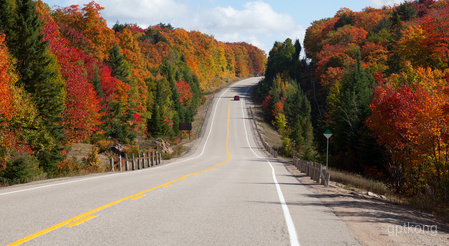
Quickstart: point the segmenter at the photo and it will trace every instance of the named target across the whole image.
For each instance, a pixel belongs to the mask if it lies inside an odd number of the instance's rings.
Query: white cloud
[[[305,28],[298,24],[296,20],[289,14],[279,13],[274,10],[271,5],[261,0],[247,2],[240,6],[219,6],[211,8],[196,6],[185,3],[189,1],[175,0],[95,0],[105,9],[100,13],[108,22],[108,26],[112,26],[117,20],[121,23],[136,23],[140,26],[144,27],[161,23],[170,23],[175,27],[179,27],[188,30],[197,30],[210,35],[213,35],[217,40],[227,42],[238,42],[242,41],[250,43],[264,50],[268,53],[275,41],[283,41],[288,37],[294,39],[298,38],[303,39]],[[82,6],[92,0],[67,0],[65,6],[72,4],[77,4]]]
[[[210,10],[200,11],[196,14],[195,22],[189,24],[198,27],[211,30],[217,30],[230,32],[235,31],[243,31],[255,34],[260,34],[281,31],[285,31],[295,27],[297,24],[295,20],[289,15],[276,13],[269,4],[262,1],[244,3],[243,9],[236,9],[230,6],[226,7],[216,7]]]
[[[189,14],[190,10],[187,5],[177,1],[178,0],[129,0],[125,1],[121,0],[96,0],[96,2],[106,9],[101,13],[104,18],[108,20],[109,25],[113,24],[118,20],[122,23],[126,22],[129,23],[138,23],[139,25],[146,26],[169,20],[173,21],[179,18],[186,18]],[[77,4],[81,6],[87,2],[86,0],[69,0],[70,4]]]
[[[399,4],[405,2],[405,0],[368,0],[369,3],[374,7],[381,8],[379,7],[388,6],[393,6],[395,4]]]
[[[183,23],[183,27],[187,29],[195,29],[209,34],[213,34],[217,40],[229,42],[245,41],[254,45],[268,52],[271,48],[275,40],[284,41],[279,39],[287,36],[293,39],[299,38],[303,39],[304,28],[299,25],[290,15],[275,12],[270,4],[260,1],[246,2],[240,10],[230,6],[224,7],[217,7],[210,9],[202,9],[194,14],[194,17]],[[296,36],[290,36],[285,34],[293,34]]]

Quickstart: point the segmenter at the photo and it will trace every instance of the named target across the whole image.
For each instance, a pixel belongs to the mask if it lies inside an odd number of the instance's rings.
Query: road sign
[[[324,136],[328,139],[332,136],[332,133],[329,129],[324,132]]]
[[[182,122],[183,123],[179,123],[179,130],[190,130],[188,131],[192,130],[192,123],[188,123]]]

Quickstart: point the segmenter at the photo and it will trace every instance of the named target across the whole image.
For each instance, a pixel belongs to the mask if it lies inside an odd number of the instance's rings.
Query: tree
[[[361,67],[361,57],[359,52],[356,64],[353,70],[347,70],[344,75],[341,83],[334,85],[328,98],[328,112],[330,121],[329,126],[334,133],[333,147],[334,153],[337,153],[335,157],[340,168],[362,171],[365,163],[366,156],[363,155],[373,150],[369,148],[369,133],[363,128],[366,128],[364,124],[366,118],[370,115],[370,111],[369,107],[371,100],[374,77]]]
[[[111,75],[122,81],[122,82],[129,83],[129,79],[128,77],[129,75],[127,67],[126,67],[124,62],[124,58],[120,51],[120,48],[117,43],[114,43],[114,44],[111,50],[110,50],[108,59],[106,63],[111,69]]]
[[[154,102],[151,119],[148,122],[148,131],[151,135],[156,137],[164,135],[166,131],[166,129],[162,107],[162,89],[161,84],[158,80],[157,85],[157,87]]]
[[[56,61],[47,48],[48,42],[43,40],[44,36],[42,32],[42,23],[36,10],[36,4],[31,0],[18,0],[14,18],[11,22],[12,26],[7,27],[6,33],[15,33],[8,38],[7,43],[11,52],[18,61],[17,68],[22,78],[18,82],[18,86],[23,86],[26,91],[32,95],[35,104],[38,110],[42,125],[36,133],[36,139],[33,148],[44,170],[51,174],[56,168],[56,163],[64,158],[61,153],[65,139],[63,134],[64,130],[62,124],[62,113],[65,107],[64,102],[65,98],[64,87],[64,83],[58,73],[57,68]]]

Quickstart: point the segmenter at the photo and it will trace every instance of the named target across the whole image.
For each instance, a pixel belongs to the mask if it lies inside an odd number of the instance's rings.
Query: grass
[[[364,192],[371,192],[381,196],[387,200],[394,203],[403,205],[431,213],[444,220],[449,223],[449,205],[443,204],[430,195],[424,196],[423,195],[410,198],[402,197],[399,195],[392,192],[386,184],[380,181],[367,178],[353,173],[333,169],[329,169],[331,181],[338,183],[342,188]],[[262,110],[260,106],[252,108],[258,125],[265,142],[275,149],[283,147],[280,134],[268,123],[264,121]],[[290,159],[283,156],[278,156],[286,161]]]
[[[351,188],[353,187],[361,190],[366,191],[372,192],[378,195],[391,196],[390,189],[382,182],[375,180],[370,179],[351,173],[337,170],[329,168],[329,171],[331,175],[331,180],[341,184],[346,185],[346,188]]]

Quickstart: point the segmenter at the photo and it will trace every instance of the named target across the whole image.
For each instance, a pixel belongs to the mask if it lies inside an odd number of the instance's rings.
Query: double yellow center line
[[[159,188],[171,186],[174,182],[186,180],[188,177],[212,170],[221,165],[229,161],[231,157],[229,150],[229,132],[230,114],[230,110],[231,100],[229,100],[228,106],[227,125],[226,148],[227,154],[227,158],[226,160],[207,169],[192,173],[179,178],[160,185],[140,192],[118,200],[89,211],[57,224],[38,232],[7,245],[10,246],[19,245],[51,232],[65,226],[68,227],[73,227],[79,225],[92,219],[98,216],[96,215],[92,215],[100,211],[130,199],[135,200],[141,198],[146,195],[145,193],[152,191]]]

